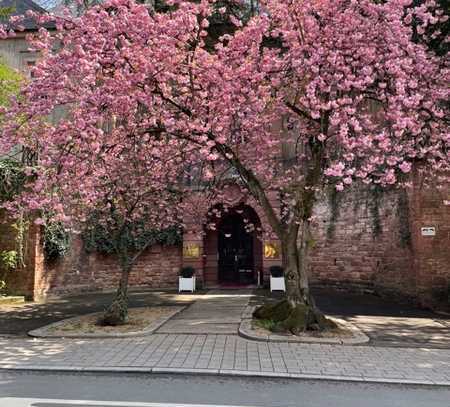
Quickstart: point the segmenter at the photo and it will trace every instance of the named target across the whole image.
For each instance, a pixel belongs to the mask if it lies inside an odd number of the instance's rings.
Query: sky
[[[61,2],[60,0],[34,0],[35,4],[36,3],[45,9],[49,10],[51,9],[58,4],[62,3]]]

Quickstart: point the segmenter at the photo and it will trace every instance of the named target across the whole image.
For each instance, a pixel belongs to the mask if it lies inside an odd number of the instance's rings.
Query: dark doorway
[[[254,274],[254,233],[247,233],[243,216],[237,212],[232,212],[222,218],[218,230],[218,278],[220,283],[237,284],[251,284],[255,282]]]

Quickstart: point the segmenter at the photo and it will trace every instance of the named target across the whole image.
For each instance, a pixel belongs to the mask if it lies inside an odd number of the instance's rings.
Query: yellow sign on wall
[[[281,248],[279,242],[273,241],[266,241],[264,244],[264,257],[267,259],[279,259],[281,255]]]
[[[195,259],[200,257],[200,248],[199,244],[185,244],[183,248],[183,257],[186,258],[191,258]]]

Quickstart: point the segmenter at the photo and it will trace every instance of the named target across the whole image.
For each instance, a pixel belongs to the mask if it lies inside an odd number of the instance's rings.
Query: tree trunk
[[[312,243],[310,229],[310,221],[304,220],[300,226],[296,225],[292,226],[286,236],[281,242],[282,246],[284,268],[285,272],[286,292],[286,299],[275,304],[266,305],[257,309],[254,314],[254,318],[270,320],[275,323],[273,330],[277,332],[290,332],[294,334],[298,334],[307,330],[313,330],[320,331],[330,328],[334,328],[335,324],[331,321],[325,318],[322,312],[317,308],[309,287],[309,281],[308,277],[310,256],[310,251]]]
[[[128,285],[129,275],[133,266],[127,261],[121,261],[121,276],[116,294],[111,304],[106,311],[101,322],[105,325],[112,326],[122,325],[127,323],[128,319]]]
[[[285,254],[283,259],[284,263],[286,286],[286,294],[287,300],[293,308],[300,304],[315,307],[314,302],[310,293],[308,276],[309,268],[309,257],[311,242],[310,225],[309,221],[304,221],[300,227],[295,227],[293,231],[288,234],[287,238],[282,241],[282,248]]]

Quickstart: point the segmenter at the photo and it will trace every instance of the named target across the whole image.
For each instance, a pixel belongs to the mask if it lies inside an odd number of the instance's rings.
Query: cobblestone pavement
[[[147,337],[127,339],[73,340],[0,339],[0,369],[35,369],[80,371],[167,372],[217,374],[252,375],[362,381],[404,383],[450,385],[450,350],[440,349],[404,348],[385,348],[366,346],[346,346],[338,345],[253,342],[234,335],[215,335],[155,334]]]

